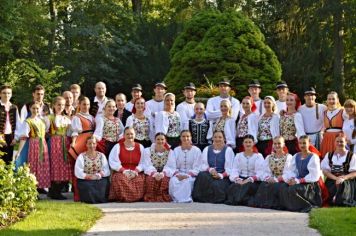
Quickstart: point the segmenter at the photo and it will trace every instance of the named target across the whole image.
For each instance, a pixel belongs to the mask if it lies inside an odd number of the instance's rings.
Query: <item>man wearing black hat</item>
[[[220,94],[221,95],[210,98],[207,102],[206,112],[208,120],[214,121],[221,117],[222,115],[220,109],[220,104],[222,100],[228,100],[231,102],[232,110],[232,118],[236,120],[240,110],[240,103],[237,99],[230,96],[231,85],[229,80],[225,79],[224,80],[219,82],[219,90]]]
[[[306,133],[310,138],[311,142],[316,148],[320,150],[321,136],[320,132],[323,127],[323,123],[324,111],[328,108],[322,104],[316,103],[316,98],[317,94],[314,88],[312,87],[307,89],[304,93],[305,104],[300,107],[298,111],[302,116],[304,125],[304,129]]]
[[[129,112],[133,112],[132,111],[134,105],[134,101],[142,96],[142,86],[139,84],[134,84],[132,88],[131,93],[132,99],[128,102],[125,104],[125,109],[129,111]]]
[[[150,100],[146,102],[146,108],[148,112],[149,110],[150,115],[154,118],[155,114],[160,111],[163,111],[164,107],[164,96],[167,90],[167,87],[165,83],[163,82],[157,82],[154,86],[153,91],[154,89],[154,97]]]
[[[255,112],[259,114],[263,114],[265,110],[263,105],[263,101],[260,97],[261,90],[261,86],[258,80],[252,80],[249,85],[248,91],[250,95],[250,97],[252,97],[257,108]],[[241,110],[242,112],[242,109]]]
[[[188,85],[184,87],[183,93],[185,97],[185,101],[181,102],[176,108],[176,110],[179,114],[181,118],[181,122],[184,124],[189,121],[194,114],[195,99],[196,89],[195,85],[193,83],[189,83]]]
[[[278,110],[279,111],[285,110],[286,112],[287,107],[286,103],[287,95],[289,91],[289,89],[287,83],[285,81],[281,81],[277,83],[276,88],[276,92],[278,96],[278,100],[276,102]]]

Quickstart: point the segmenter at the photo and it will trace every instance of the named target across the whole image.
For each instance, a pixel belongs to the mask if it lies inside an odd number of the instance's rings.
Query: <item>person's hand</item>
[[[217,171],[213,168],[212,167],[209,171],[209,173],[213,176],[217,175]]]
[[[240,185],[244,184],[243,183],[243,180],[241,178],[237,178],[235,181],[235,183],[239,184]]]
[[[13,139],[11,143],[10,142],[10,146],[14,146],[17,142],[16,139]]]
[[[269,177],[266,181],[268,183],[276,183],[275,179],[273,177]]]
[[[156,181],[160,181],[164,176],[164,174],[162,173],[156,173],[152,176],[154,177]]]
[[[179,181],[181,181],[190,177],[186,175],[178,175],[175,177],[177,177]]]
[[[220,174],[216,172],[212,174],[212,177],[215,179],[222,179],[220,175],[218,175]]]
[[[291,179],[286,183],[290,186],[292,186],[298,183],[296,181],[293,177],[293,179]]]
[[[341,176],[337,177],[335,184],[336,182],[336,185],[342,184],[345,180],[345,177],[344,176]]]
[[[69,146],[74,147],[76,145],[76,141],[72,141],[71,145]]]

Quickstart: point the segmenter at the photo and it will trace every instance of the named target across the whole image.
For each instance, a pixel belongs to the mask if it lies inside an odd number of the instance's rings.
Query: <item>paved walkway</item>
[[[254,208],[231,206],[220,204],[204,204],[198,203],[186,204],[164,203],[108,203],[95,205],[104,211],[104,217],[97,222],[84,236],[135,235],[177,235],[181,236],[186,235],[202,235],[207,236],[212,235],[216,236],[221,235],[255,236],[276,235],[301,235],[306,236],[319,235],[315,229],[308,228],[308,214]]]

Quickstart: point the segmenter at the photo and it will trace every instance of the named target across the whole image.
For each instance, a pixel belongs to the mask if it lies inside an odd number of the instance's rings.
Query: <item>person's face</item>
[[[244,139],[243,144],[245,150],[252,150],[254,145],[254,140],[249,138],[245,138],[247,139]]]
[[[70,106],[71,105],[73,104],[74,98],[72,93],[70,92],[65,92],[63,95],[63,96],[65,100],[66,105]]]
[[[344,150],[346,146],[346,139],[343,137],[337,137],[335,141],[335,143],[336,149],[340,150]]]
[[[247,111],[251,111],[252,103],[251,105],[251,100],[246,98],[247,99],[243,99],[242,102],[242,107],[245,112]]]
[[[133,99],[137,99],[141,97],[142,95],[142,94],[141,90],[133,89],[135,90],[132,90],[131,94]]]
[[[11,99],[12,95],[12,90],[7,88],[8,89],[3,89],[1,92],[1,99],[7,101],[9,101]]]
[[[128,130],[127,128],[124,134],[125,140],[133,142],[135,138],[135,132],[133,128],[129,128]]]
[[[282,140],[284,139],[278,138],[277,138],[273,140],[273,147],[276,152],[283,151],[283,149],[285,145],[284,141]]]
[[[96,85],[95,88],[95,93],[97,97],[101,98],[105,96],[106,92],[106,86],[103,84],[100,83]]]
[[[196,104],[194,108],[194,113],[195,111],[196,116],[200,116],[204,115],[205,109],[203,105],[204,104],[199,104],[201,103],[197,104]]]
[[[271,112],[273,111],[273,102],[269,99],[265,99],[264,102],[264,107],[266,111]]]
[[[97,144],[97,143],[96,139],[90,139],[88,140],[87,141],[86,146],[88,150],[92,151],[96,150]]]
[[[314,94],[306,94],[304,97],[306,105],[309,106],[313,106],[315,105],[316,97]]]
[[[287,107],[291,108],[295,108],[296,104],[295,97],[292,95],[288,95],[286,101],[286,103]]]
[[[345,110],[348,115],[348,116],[353,117],[353,116],[355,113],[355,107],[353,106],[345,106]]]
[[[115,97],[117,98],[116,99],[115,102],[116,100],[116,105],[118,109],[123,109],[125,107],[126,101],[126,100],[123,96],[119,95]]]
[[[191,144],[191,134],[188,132],[183,132],[180,137],[181,143],[184,144]]]
[[[249,87],[248,91],[251,97],[254,98],[259,98],[259,95],[261,91],[261,88],[257,87]]]
[[[224,102],[220,104],[220,108],[221,112],[223,115],[227,115],[230,108],[228,104],[225,102]]]
[[[139,99],[135,101],[135,107],[137,111],[143,111],[145,107],[145,103],[144,99]]]
[[[73,94],[73,100],[76,101],[77,101],[80,95],[80,90],[78,89],[71,89],[71,93]]]
[[[89,111],[90,105],[90,101],[87,99],[85,99],[81,101],[80,106],[80,111],[86,113]]]
[[[334,94],[329,94],[327,97],[327,105],[332,108],[335,107],[336,107],[337,104],[339,100],[338,99],[336,95]]]
[[[175,107],[175,98],[172,96],[167,96],[164,101],[165,102],[165,106],[166,108],[170,108]]]
[[[195,97],[196,91],[192,89],[184,89],[183,93],[186,98],[189,99],[193,99]]]
[[[38,104],[34,104],[30,109],[33,116],[38,116],[40,111],[40,106]]]
[[[213,143],[216,144],[220,145],[225,144],[225,140],[223,134],[220,132],[215,132],[213,136]]]
[[[309,147],[309,141],[310,140],[306,139],[302,138],[304,139],[299,139],[298,143],[299,145],[299,149],[300,147],[301,151],[308,151]]]
[[[55,104],[54,107],[56,114],[58,114],[62,113],[65,107],[65,100],[63,99],[58,100]]]
[[[219,91],[221,95],[229,95],[230,90],[231,90],[230,86],[229,86],[225,84],[220,84],[219,87]]]
[[[162,146],[166,143],[166,139],[164,135],[158,135],[157,137],[156,135],[155,142],[157,146]]]
[[[105,107],[105,114],[108,115],[113,115],[116,110],[116,106],[114,102],[108,102]]]
[[[276,89],[277,94],[280,100],[281,98],[284,99],[285,99],[287,95],[287,94],[289,91],[289,89],[285,87],[280,88]]]
[[[37,90],[32,94],[35,102],[37,102],[42,103],[44,98],[44,92],[45,94],[44,90]]]
[[[162,97],[166,92],[166,89],[164,87],[157,85],[159,86],[155,86],[154,91],[155,95],[158,96]]]

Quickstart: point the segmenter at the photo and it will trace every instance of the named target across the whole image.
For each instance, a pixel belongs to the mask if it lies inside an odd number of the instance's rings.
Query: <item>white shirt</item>
[[[283,110],[287,111],[285,110],[287,110],[287,106],[285,100],[284,102],[277,100],[276,99],[276,103],[278,112],[282,111]]]
[[[176,107],[176,110],[179,114],[181,118],[181,120],[184,124],[190,120],[194,114],[194,110],[195,102],[193,103],[188,103],[185,101],[181,103]]]
[[[16,115],[15,120],[16,118],[16,125],[15,130],[12,130],[12,127],[10,121],[10,114],[6,115],[6,119],[4,127],[4,131],[0,131],[0,133],[9,134],[14,133],[14,137],[16,141],[17,140],[19,139],[19,134],[22,124],[19,114],[18,110],[16,108]],[[7,112],[9,111],[4,104],[0,101],[0,104],[5,107],[5,111]],[[10,102],[8,107],[10,108],[12,104]]]
[[[95,117],[98,117],[103,115],[103,109],[105,106],[108,100],[109,99],[105,96],[100,102],[99,100],[95,95],[94,102],[97,102],[98,104],[98,109],[97,113]]]
[[[247,178],[248,177],[252,177],[256,181],[261,180],[263,177],[264,171],[263,173],[264,167],[264,159],[261,153],[253,153],[252,156],[248,156],[250,157],[245,156],[244,152],[237,153],[232,164],[232,172],[230,176],[230,181],[235,182],[237,178],[243,177]]]
[[[341,165],[341,167],[346,160],[347,155],[349,151],[347,151],[344,156],[340,156],[334,153],[332,157],[332,161],[333,165]],[[329,153],[327,153],[323,159],[321,163],[321,169],[324,170],[331,171],[331,169],[329,165],[329,159],[328,157]],[[356,156],[354,153],[351,158],[350,164],[348,172],[355,172],[356,170]]]
[[[311,133],[315,133],[321,131],[323,127],[324,113],[326,109],[327,109],[325,105],[321,104],[318,104],[318,111],[319,119],[316,119],[316,106],[310,107],[309,107],[304,104],[298,110],[298,111],[302,116],[304,127],[304,129],[307,134]]]
[[[116,144],[111,151],[109,155],[109,164],[111,169],[117,171],[119,171],[122,167],[121,162],[119,157],[120,151],[120,144]],[[139,172],[143,171],[144,169],[144,147],[140,144],[139,146],[141,155],[139,163],[136,168]],[[133,147],[130,149],[126,149],[128,150],[132,150],[135,148]]]
[[[222,100],[228,100],[231,102],[232,108],[232,117],[235,121],[236,120],[240,110],[240,101],[235,98],[231,97],[223,98],[219,96],[218,96],[210,98],[207,102],[206,111],[206,112],[208,120],[216,120],[222,116],[220,109],[220,104]]]
[[[84,156],[82,152],[77,158],[75,164],[75,176],[79,179],[85,179],[85,178],[87,174],[85,173],[84,172]],[[102,164],[102,169],[103,177],[106,177],[110,175],[110,171],[108,163],[106,158],[104,154],[99,152]]]
[[[168,112],[164,111],[161,111],[157,113],[155,119],[155,134],[161,132],[167,135],[168,130],[169,126]],[[180,121],[180,128],[179,126],[180,132],[183,130],[184,126],[183,122],[180,120],[180,116],[179,113],[175,112],[178,116]]]
[[[149,114],[154,118],[156,113],[157,113],[164,110],[164,101],[157,101],[153,99],[147,101],[145,105],[148,115]]]
[[[125,109],[129,111],[130,112],[132,112],[132,110],[134,106],[134,104],[130,101],[125,104]]]
[[[353,152],[356,153],[356,137],[354,138],[353,139],[352,134],[353,132],[356,128],[354,124],[354,119],[345,119],[343,125],[343,131],[347,138],[348,141],[349,139],[354,146]]]

